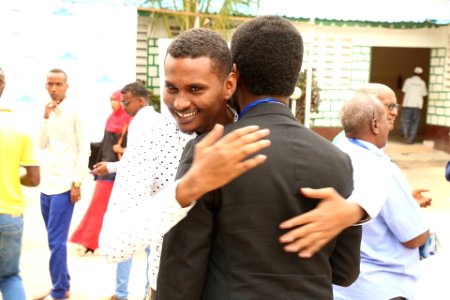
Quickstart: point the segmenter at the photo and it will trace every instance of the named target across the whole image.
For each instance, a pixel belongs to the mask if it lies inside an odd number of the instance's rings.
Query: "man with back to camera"
[[[53,287],[49,293],[33,299],[37,300],[52,300],[69,298],[70,292],[70,277],[67,264],[67,239],[75,203],[81,199],[81,182],[88,173],[88,163],[90,152],[90,143],[87,137],[85,124],[81,114],[81,107],[75,99],[66,95],[68,87],[67,76],[63,70],[55,68],[47,72],[46,88],[51,98],[50,102],[46,103],[44,113],[44,119],[39,132],[39,144],[41,149],[47,149],[48,157],[42,178],[40,199],[41,203],[41,210],[48,236],[48,243],[50,250],[50,273]]]
[[[421,77],[423,71],[421,67],[415,67],[413,76],[406,79],[403,85],[402,90],[404,96],[402,106],[403,111],[402,114],[402,135],[405,142],[409,144],[413,144],[416,136],[419,124],[421,112],[423,105],[424,97],[427,96],[427,90],[425,81]]]
[[[299,32],[289,22],[278,17],[265,16],[257,18],[240,25],[232,37],[231,50],[238,80],[235,96],[242,108],[238,122],[228,125],[225,132],[251,124],[270,129],[271,146],[261,152],[268,157],[265,163],[246,173],[219,189],[207,194],[192,208],[187,217],[165,235],[156,295],[156,299],[288,299],[292,298],[319,299],[332,299],[332,283],[348,285],[355,280],[359,272],[359,246],[361,231],[359,227],[352,227],[344,231],[312,258],[303,259],[292,253],[286,253],[278,242],[281,231],[277,228],[280,222],[302,212],[308,211],[316,205],[314,201],[298,194],[298,187],[306,186],[315,188],[325,186],[334,187],[343,197],[348,197],[353,189],[351,164],[348,157],[327,141],[298,123],[286,105],[294,89],[302,63],[303,45]],[[196,140],[186,147],[177,176],[182,176],[190,167]],[[340,176],[336,176],[335,171],[340,170]]]
[[[40,181],[40,172],[37,157],[37,149],[33,138],[30,133],[26,131],[20,121],[14,113],[0,102],[0,211],[0,293],[4,300],[25,300],[26,296],[19,269],[21,252],[23,229],[23,214],[25,210],[25,200],[22,192],[21,185],[32,187],[37,186]],[[0,67],[0,99],[6,83],[3,70]],[[25,170],[25,174],[21,176],[20,171],[22,166]]]

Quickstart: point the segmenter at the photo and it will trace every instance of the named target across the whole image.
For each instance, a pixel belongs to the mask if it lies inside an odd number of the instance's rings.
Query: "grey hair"
[[[341,110],[341,122],[347,137],[351,138],[357,136],[365,131],[373,120],[378,118],[378,114],[379,108],[383,104],[378,100],[374,101],[374,100],[370,95],[363,93],[356,93],[350,100],[345,103]]]
[[[367,95],[372,99],[378,99],[381,101],[386,101],[384,100],[390,97],[394,97],[395,99],[395,92],[388,86],[384,84],[378,83],[367,83],[360,87],[356,92],[357,93],[362,93]]]

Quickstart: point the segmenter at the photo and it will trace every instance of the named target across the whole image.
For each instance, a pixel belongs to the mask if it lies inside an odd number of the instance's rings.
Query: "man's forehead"
[[[397,103],[397,99],[395,94],[393,93],[383,93],[378,96],[378,97],[381,101],[384,104]]]
[[[386,87],[379,87],[373,91],[375,96],[384,104],[394,103],[398,103],[397,102],[396,94],[393,91]]]
[[[122,98],[130,98],[134,97],[133,93],[130,91],[126,91],[128,92],[122,93]]]
[[[184,65],[187,69],[191,68],[195,68],[196,71],[193,73],[205,75],[214,74],[218,79],[222,80],[222,77],[220,65],[217,60],[212,58],[208,56],[192,57],[173,57],[167,54],[166,60],[164,65],[164,69],[166,74],[167,82],[171,82],[169,72],[172,75],[178,76],[182,74],[179,70],[179,64]],[[195,76],[192,72],[190,78],[194,80],[195,79],[191,76]]]
[[[55,80],[53,81],[61,80],[65,80],[66,78],[64,74],[63,73],[59,73],[51,72],[47,74],[47,79],[50,80]]]

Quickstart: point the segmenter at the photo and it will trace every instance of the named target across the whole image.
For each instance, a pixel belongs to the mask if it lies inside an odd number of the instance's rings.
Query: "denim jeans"
[[[21,278],[19,274],[19,262],[21,253],[21,249],[23,230],[23,216],[18,216],[14,217],[7,214],[0,214],[0,290],[4,300],[26,300],[25,292]]]
[[[127,260],[119,263],[117,264],[116,273],[116,287],[115,294],[118,299],[127,299],[128,295],[128,287],[129,277],[132,265],[133,259],[132,257]]]
[[[150,247],[146,247],[148,248],[145,248],[146,258],[146,271],[145,275],[146,280],[145,291],[144,298],[146,299],[148,298],[148,294],[150,286],[149,273],[149,263],[148,261],[150,253]]]
[[[58,299],[65,299],[66,292],[70,290],[70,277],[67,265],[67,244],[69,229],[74,207],[70,200],[70,191],[54,195],[48,195],[41,193],[41,210],[48,236],[48,242],[50,250],[50,273],[53,286],[51,293],[51,297]]]
[[[127,299],[129,293],[128,288],[129,278],[133,260],[133,256],[127,260],[117,264],[116,273],[116,285],[115,296],[119,299]],[[146,281],[144,296],[146,299],[148,295],[149,283],[148,273],[149,271],[148,257],[150,253],[150,249],[148,246],[145,250],[147,257],[146,261],[147,265],[146,266],[146,271],[145,275]]]
[[[421,109],[417,108],[409,107],[403,107],[402,110],[402,133],[404,137],[407,137],[407,141],[409,144],[413,144],[418,129],[420,118],[421,113]]]

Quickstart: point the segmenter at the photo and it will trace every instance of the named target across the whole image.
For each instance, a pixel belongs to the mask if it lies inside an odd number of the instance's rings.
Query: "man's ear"
[[[224,98],[228,100],[229,99],[231,98],[236,89],[237,79],[237,74],[236,74],[233,69],[228,75],[224,82],[225,88]]]
[[[376,119],[372,119],[370,123],[370,127],[372,134],[377,135],[381,132],[380,131],[378,127],[378,121]]]
[[[141,108],[145,106],[147,101],[146,101],[145,97],[138,97],[139,105],[140,109]]]

